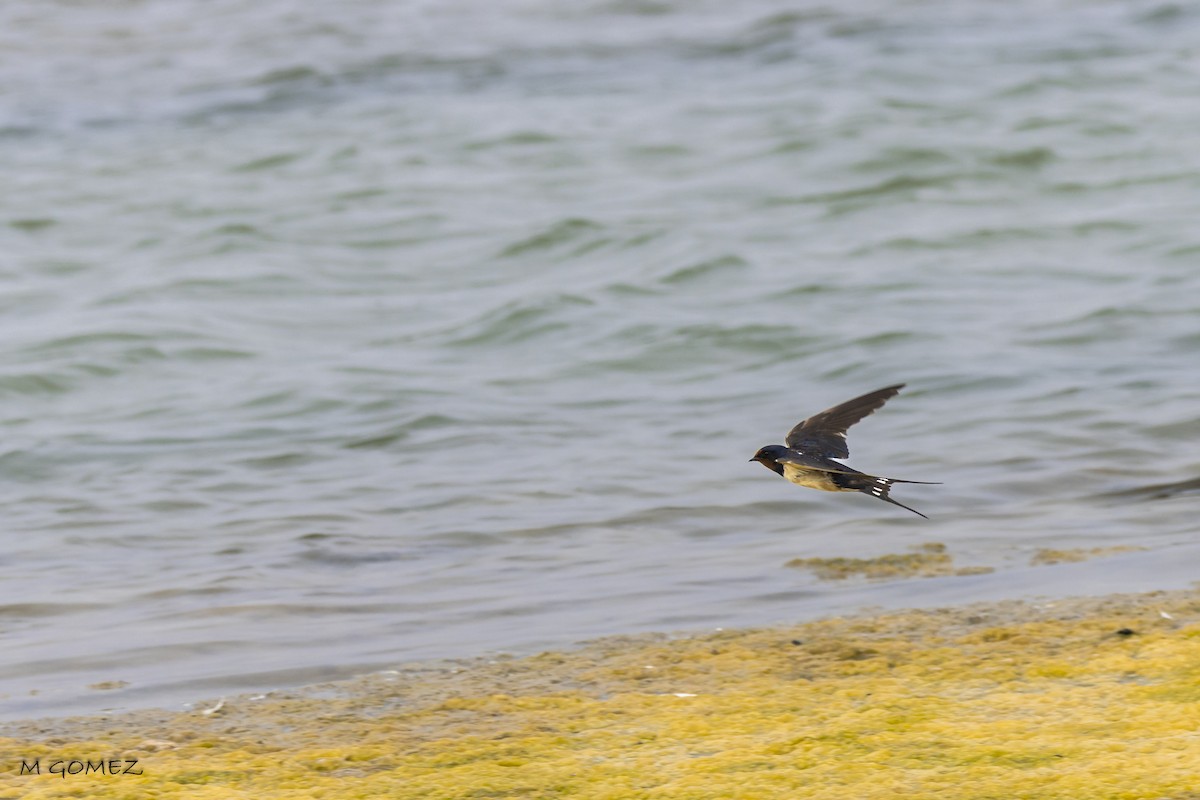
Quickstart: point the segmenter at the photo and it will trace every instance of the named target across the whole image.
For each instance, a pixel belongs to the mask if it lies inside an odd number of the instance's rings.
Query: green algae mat
[[[0,743],[0,798],[411,798],[453,800],[472,798],[701,799],[990,798],[1200,800],[1200,594],[1160,593],[1037,604],[1013,603],[831,619],[787,628],[605,639],[571,651],[524,658],[428,665],[258,698],[232,698],[210,713],[140,712],[117,717],[9,724]]]

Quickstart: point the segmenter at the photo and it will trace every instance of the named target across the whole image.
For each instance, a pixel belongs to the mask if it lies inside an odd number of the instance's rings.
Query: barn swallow
[[[931,484],[936,482],[913,481],[873,476],[859,472],[832,459],[849,457],[846,434],[848,428],[880,408],[903,388],[903,383],[868,393],[825,410],[798,423],[786,436],[786,445],[768,445],[759,449],[750,461],[757,461],[795,484],[825,491],[857,491],[901,507],[927,519],[925,515],[890,498],[889,491],[893,483]]]

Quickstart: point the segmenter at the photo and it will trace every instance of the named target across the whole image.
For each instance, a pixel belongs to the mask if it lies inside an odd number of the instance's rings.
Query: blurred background
[[[109,3],[15,0],[0,7],[0,501],[0,712],[11,718],[195,701],[198,697],[310,682],[424,659],[539,650],[609,633],[764,624],[890,606],[1187,586],[1195,578],[1200,494],[1200,10],[1166,2],[674,0],[343,2],[146,0]],[[795,488],[747,459],[809,413],[898,381],[909,388],[851,433],[853,467],[944,486],[898,486],[894,495],[932,520],[862,497]],[[903,553],[932,542],[983,574],[891,581],[831,581],[784,564],[790,559]],[[1040,549],[1145,548],[1059,566],[1033,563]]]

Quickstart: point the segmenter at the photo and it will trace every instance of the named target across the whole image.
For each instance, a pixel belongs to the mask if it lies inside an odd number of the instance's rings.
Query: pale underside
[[[857,491],[854,489],[846,489],[835,484],[829,472],[785,462],[781,462],[784,470],[783,476],[792,483],[806,487],[826,491]]]

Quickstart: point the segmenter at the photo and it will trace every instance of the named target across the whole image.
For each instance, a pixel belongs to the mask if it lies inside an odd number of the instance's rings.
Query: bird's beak
[[[749,462],[753,462],[758,460],[758,458],[756,457],[751,457],[753,458],[749,459]]]

